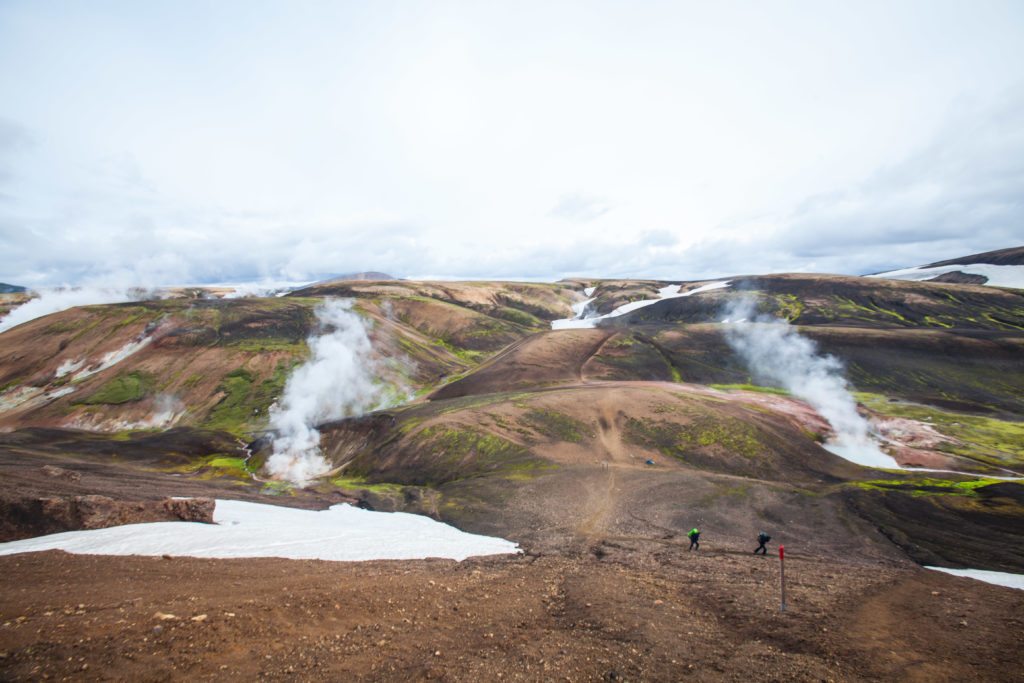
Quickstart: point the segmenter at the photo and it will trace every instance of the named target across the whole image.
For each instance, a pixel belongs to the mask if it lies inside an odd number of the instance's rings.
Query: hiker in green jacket
[[[699,549],[699,541],[700,533],[699,529],[695,527],[688,532],[688,536],[690,540],[690,545],[689,550]]]

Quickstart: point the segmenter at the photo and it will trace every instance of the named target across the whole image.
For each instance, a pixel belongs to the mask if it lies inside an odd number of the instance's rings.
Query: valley
[[[735,679],[763,672],[785,680],[1010,680],[1020,665],[1022,592],[921,569],[921,565],[1024,572],[1024,290],[970,283],[781,273],[706,281],[566,280],[556,283],[341,280],[315,284],[275,298],[168,298],[72,308],[21,324],[0,335],[0,529],[4,542],[65,529],[44,502],[98,494],[127,503],[181,496],[253,501],[315,510],[343,502],[374,510],[412,512],[520,544],[520,556],[353,564],[277,559],[217,560],[70,555],[57,551],[0,558],[13,587],[0,598],[2,669],[12,680],[102,671],[113,677],[152,680],[192,676],[287,677],[300,665],[304,678],[503,680]],[[277,447],[268,420],[295,369],[309,361],[309,340],[324,332],[317,312],[325,299],[348,299],[368,332],[378,406],[365,413],[316,422],[326,472],[302,483],[272,476],[265,467]],[[826,369],[893,467],[860,466],[826,449],[844,430],[796,373],[800,366]],[[753,540],[762,528],[785,548],[792,589],[789,610],[778,612],[778,557],[753,557]],[[796,346],[803,355],[784,372],[752,364],[747,341],[773,338],[768,365]],[[687,552],[686,531],[703,531],[700,552]],[[755,318],[725,322],[741,302]],[[552,330],[552,322],[574,317],[584,324]]]

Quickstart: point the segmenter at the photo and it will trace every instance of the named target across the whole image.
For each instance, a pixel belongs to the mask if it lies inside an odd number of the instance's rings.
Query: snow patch
[[[72,387],[63,387],[47,392],[43,388],[27,386],[23,386],[12,389],[0,394],[0,413],[8,412],[18,409],[24,411],[38,407],[71,393],[76,389]]]
[[[216,500],[213,525],[189,522],[165,522],[127,525],[102,529],[67,532],[0,544],[0,555],[58,549],[77,554],[122,555],[171,555],[210,558],[238,558],[269,557],[339,561],[351,561],[438,558],[461,560],[474,556],[519,553],[518,545],[504,539],[465,533],[451,526],[415,514],[371,512],[346,505],[336,505],[324,511],[312,511],[240,501]]]
[[[924,281],[951,272],[962,272],[968,274],[980,275],[988,278],[985,286],[994,286],[1024,289],[1024,265],[966,264],[968,265],[952,265],[927,268],[919,267],[903,269],[866,276],[873,278],[895,279],[915,281]]]
[[[75,372],[81,369],[85,363],[85,359],[75,360],[67,359],[61,363],[61,365],[56,369],[54,377],[57,379],[61,378],[70,373]]]
[[[602,320],[620,316],[659,302],[668,299],[686,297],[729,286],[731,281],[722,281],[709,283],[685,292],[680,292],[681,284],[669,285],[658,290],[659,295],[657,299],[642,300],[628,303],[617,308],[608,314],[596,316],[585,316],[579,313],[574,305],[573,310],[577,315],[572,318],[553,321],[551,325],[551,329],[594,328]],[[588,299],[583,305],[589,304],[593,299]]]
[[[592,297],[571,306],[574,316],[568,319],[563,319],[552,321],[551,326],[552,330],[567,329],[592,328],[598,316],[595,315],[588,318],[586,314],[587,307],[595,300]]]
[[[73,377],[73,381],[79,381],[88,377],[99,373],[117,364],[146,347],[152,342],[153,337],[149,335],[128,342],[120,348],[104,355],[100,360],[98,364],[79,371]]]
[[[971,569],[955,569],[932,566],[925,566],[926,569],[938,571],[956,576],[965,577],[992,584],[1016,589],[1020,590],[1024,590],[1024,574],[1017,574],[1005,572]]]

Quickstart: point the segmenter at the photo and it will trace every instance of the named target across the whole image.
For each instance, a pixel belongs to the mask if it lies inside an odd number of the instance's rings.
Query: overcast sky
[[[31,286],[133,280],[141,284],[311,278],[372,268],[401,276],[483,277],[648,276],[679,280],[768,271],[871,272],[1024,243],[1024,2],[1007,2],[553,2],[253,2],[0,0],[0,280]]]

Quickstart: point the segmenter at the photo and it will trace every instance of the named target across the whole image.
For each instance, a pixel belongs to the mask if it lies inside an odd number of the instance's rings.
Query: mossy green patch
[[[512,307],[505,306],[494,309],[490,315],[530,328],[541,328],[544,324],[535,315]]]
[[[151,393],[154,383],[154,376],[140,371],[134,371],[119,375],[108,381],[89,396],[82,399],[77,403],[88,405],[118,405],[141,400]]]
[[[298,361],[280,361],[271,376],[258,383],[252,372],[245,368],[238,368],[225,375],[217,389],[225,395],[208,415],[203,426],[209,429],[224,431],[239,435],[248,434],[265,424],[269,407],[281,394],[290,371]]]
[[[372,483],[363,478],[357,477],[336,477],[329,480],[334,487],[346,490],[364,490],[383,495],[401,493],[406,487],[400,484],[390,483]]]
[[[895,491],[905,493],[914,496],[948,495],[976,497],[980,489],[990,485],[1005,483],[1001,480],[991,479],[978,479],[966,481],[954,481],[932,478],[913,479],[874,480],[858,482],[853,482],[846,484],[863,490],[876,491]]]
[[[685,461],[689,454],[698,447],[717,447],[750,459],[761,455],[764,449],[753,426],[737,418],[727,417],[695,416],[690,422],[684,423],[632,418],[627,418],[624,434],[625,440],[640,446],[656,449],[665,455]]]
[[[19,385],[23,381],[22,378],[16,378],[0,386],[0,393],[6,392],[6,391]]]
[[[242,457],[220,453],[203,457],[184,464],[168,468],[164,471],[193,475],[201,479],[209,479],[225,477],[246,480],[250,479],[253,472],[249,463]]]
[[[710,387],[718,390],[727,391],[740,390],[780,395],[785,396],[789,396],[790,392],[782,388],[765,386],[750,384],[709,384]]]
[[[531,475],[552,467],[550,463],[533,457],[525,447],[496,435],[465,427],[435,425],[421,430],[411,437],[414,449],[420,453],[411,484],[440,484],[473,477],[489,475],[514,475],[520,477]]]
[[[295,487],[291,482],[273,480],[265,482],[260,492],[265,495],[280,496],[286,495],[291,496],[295,496]]]
[[[575,443],[580,443],[586,438],[594,438],[594,432],[588,425],[563,413],[548,409],[532,409],[522,416],[521,420],[537,432],[554,440],[565,441]]]
[[[435,344],[448,351],[459,359],[472,364],[477,364],[488,355],[485,352],[463,348],[454,344],[446,339],[440,338],[436,338]]]
[[[790,322],[796,321],[802,315],[804,308],[804,304],[796,295],[790,294],[774,294],[776,304],[778,308],[777,313],[778,316]]]

